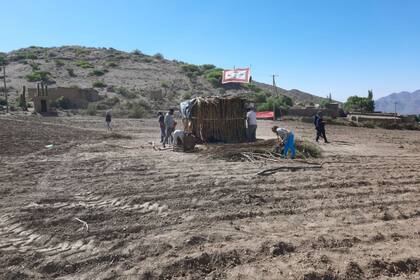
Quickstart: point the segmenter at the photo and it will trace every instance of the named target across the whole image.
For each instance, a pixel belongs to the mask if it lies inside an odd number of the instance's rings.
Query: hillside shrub
[[[0,54],[0,66],[3,66],[7,64],[7,60],[5,55],[4,54]]]
[[[133,99],[131,98],[136,98],[137,96],[137,95],[134,91],[130,91],[130,90],[124,87],[120,87],[116,88],[115,92],[120,95],[126,98]]]
[[[190,92],[184,92],[182,95],[182,99],[186,100],[191,99],[192,95],[192,93]]]
[[[49,77],[50,73],[45,71],[33,71],[33,72],[25,76],[25,79],[29,82],[34,82],[41,81],[45,82],[49,81]]]
[[[39,68],[40,64],[33,61],[30,61],[28,64],[31,66],[32,70],[32,71],[36,71],[40,69]]]
[[[142,56],[143,54],[140,50],[136,49],[132,51],[132,54],[138,56]]]
[[[78,76],[74,73],[74,69],[70,68],[65,69],[67,70],[69,76],[72,77],[76,77]]]
[[[150,63],[154,61],[150,58],[148,57],[144,57],[142,58],[138,61],[145,63]]]
[[[57,60],[59,59],[55,60],[54,61],[54,62],[56,66],[57,67],[61,67],[65,65],[65,63],[61,60]]]
[[[272,111],[274,107],[276,110],[280,108],[288,108],[293,106],[293,102],[291,98],[286,96],[279,96],[273,97],[273,96],[267,98],[266,102],[265,102],[261,104],[257,107],[257,111]]]
[[[105,71],[97,69],[95,69],[88,74],[91,76],[103,76],[105,73]]]
[[[251,83],[247,83],[249,84],[241,84],[241,87],[247,90],[252,91],[258,93],[262,91],[263,90],[256,85]]]
[[[118,66],[118,64],[112,61],[108,62],[105,64],[107,67],[114,68]]]
[[[216,68],[216,66],[211,64],[205,64],[201,65],[201,68],[205,71],[211,70]]]
[[[207,70],[204,74],[204,76],[206,80],[211,83],[213,87],[217,87],[221,86],[221,83],[220,83],[222,76],[222,72],[223,70],[219,68],[213,68],[215,69]]]
[[[96,81],[92,84],[93,87],[100,88],[104,88],[108,86],[102,81]]]
[[[90,103],[87,108],[86,113],[91,116],[95,116],[97,113],[97,108],[96,104]]]
[[[129,118],[143,118],[145,117],[147,113],[146,110],[142,104],[138,103],[128,103],[127,106],[129,108],[128,115]]]
[[[163,60],[164,58],[163,54],[159,53],[157,53],[153,55],[154,58],[159,60]]]
[[[90,62],[82,60],[79,60],[75,62],[75,65],[81,68],[86,69],[90,68],[94,68],[92,64]]]

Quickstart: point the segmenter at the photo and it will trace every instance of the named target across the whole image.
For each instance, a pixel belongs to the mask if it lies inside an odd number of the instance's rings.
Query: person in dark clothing
[[[329,143],[326,137],[325,126],[325,121],[324,121],[321,113],[318,113],[315,117],[315,118],[314,122],[317,133],[316,136],[316,141],[318,142],[320,137],[322,137],[324,139],[325,143]]]
[[[158,121],[160,126],[161,138],[160,143],[164,143],[163,142],[165,138],[166,133],[165,132],[166,128],[165,130],[164,116],[162,112],[159,112],[158,115]]]
[[[112,114],[111,110],[107,110],[109,111],[106,111],[105,118],[106,124],[107,122],[107,128],[108,130],[112,130],[111,123],[112,118]]]

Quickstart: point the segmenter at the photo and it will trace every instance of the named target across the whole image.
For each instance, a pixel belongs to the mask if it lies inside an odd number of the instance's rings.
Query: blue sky
[[[111,47],[127,51],[138,49],[148,54],[163,53],[166,58],[199,64],[210,63],[225,68],[251,65],[253,78],[259,81],[271,83],[270,74],[278,74],[277,85],[287,89],[297,88],[323,97],[332,92],[333,98],[343,101],[350,95],[366,95],[368,89],[373,89],[375,98],[401,91],[413,91],[420,88],[420,0],[283,0],[274,1],[172,0],[136,0],[84,0],[0,0],[0,7],[7,12],[2,14],[1,22],[6,24],[6,28],[0,28],[0,51],[8,51],[32,45],[43,46],[80,45],[99,47]]]

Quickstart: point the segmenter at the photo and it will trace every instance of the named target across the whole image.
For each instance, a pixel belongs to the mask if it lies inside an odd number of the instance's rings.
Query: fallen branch
[[[132,147],[124,146],[113,144],[106,143],[107,146],[119,148],[128,149],[136,149],[139,147]]]
[[[268,169],[262,171],[257,173],[257,175],[264,176],[272,175],[272,174],[283,171],[292,171],[292,172],[300,170],[313,169],[320,169],[323,167],[320,165],[315,166],[311,165],[313,166],[282,166],[274,168]]]
[[[83,225],[84,223],[84,227],[85,226],[87,231],[89,231],[89,228],[88,223],[78,218],[76,218],[74,219],[82,223]]]

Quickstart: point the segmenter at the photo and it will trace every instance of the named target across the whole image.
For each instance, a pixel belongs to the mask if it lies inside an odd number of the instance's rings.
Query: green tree
[[[368,96],[369,97],[350,96],[347,100],[344,105],[344,108],[346,111],[350,111],[354,110],[369,113],[374,111],[374,101],[372,100],[373,96],[371,96],[371,91],[369,91]]]
[[[372,90],[368,90],[368,100],[373,100],[373,91]]]

